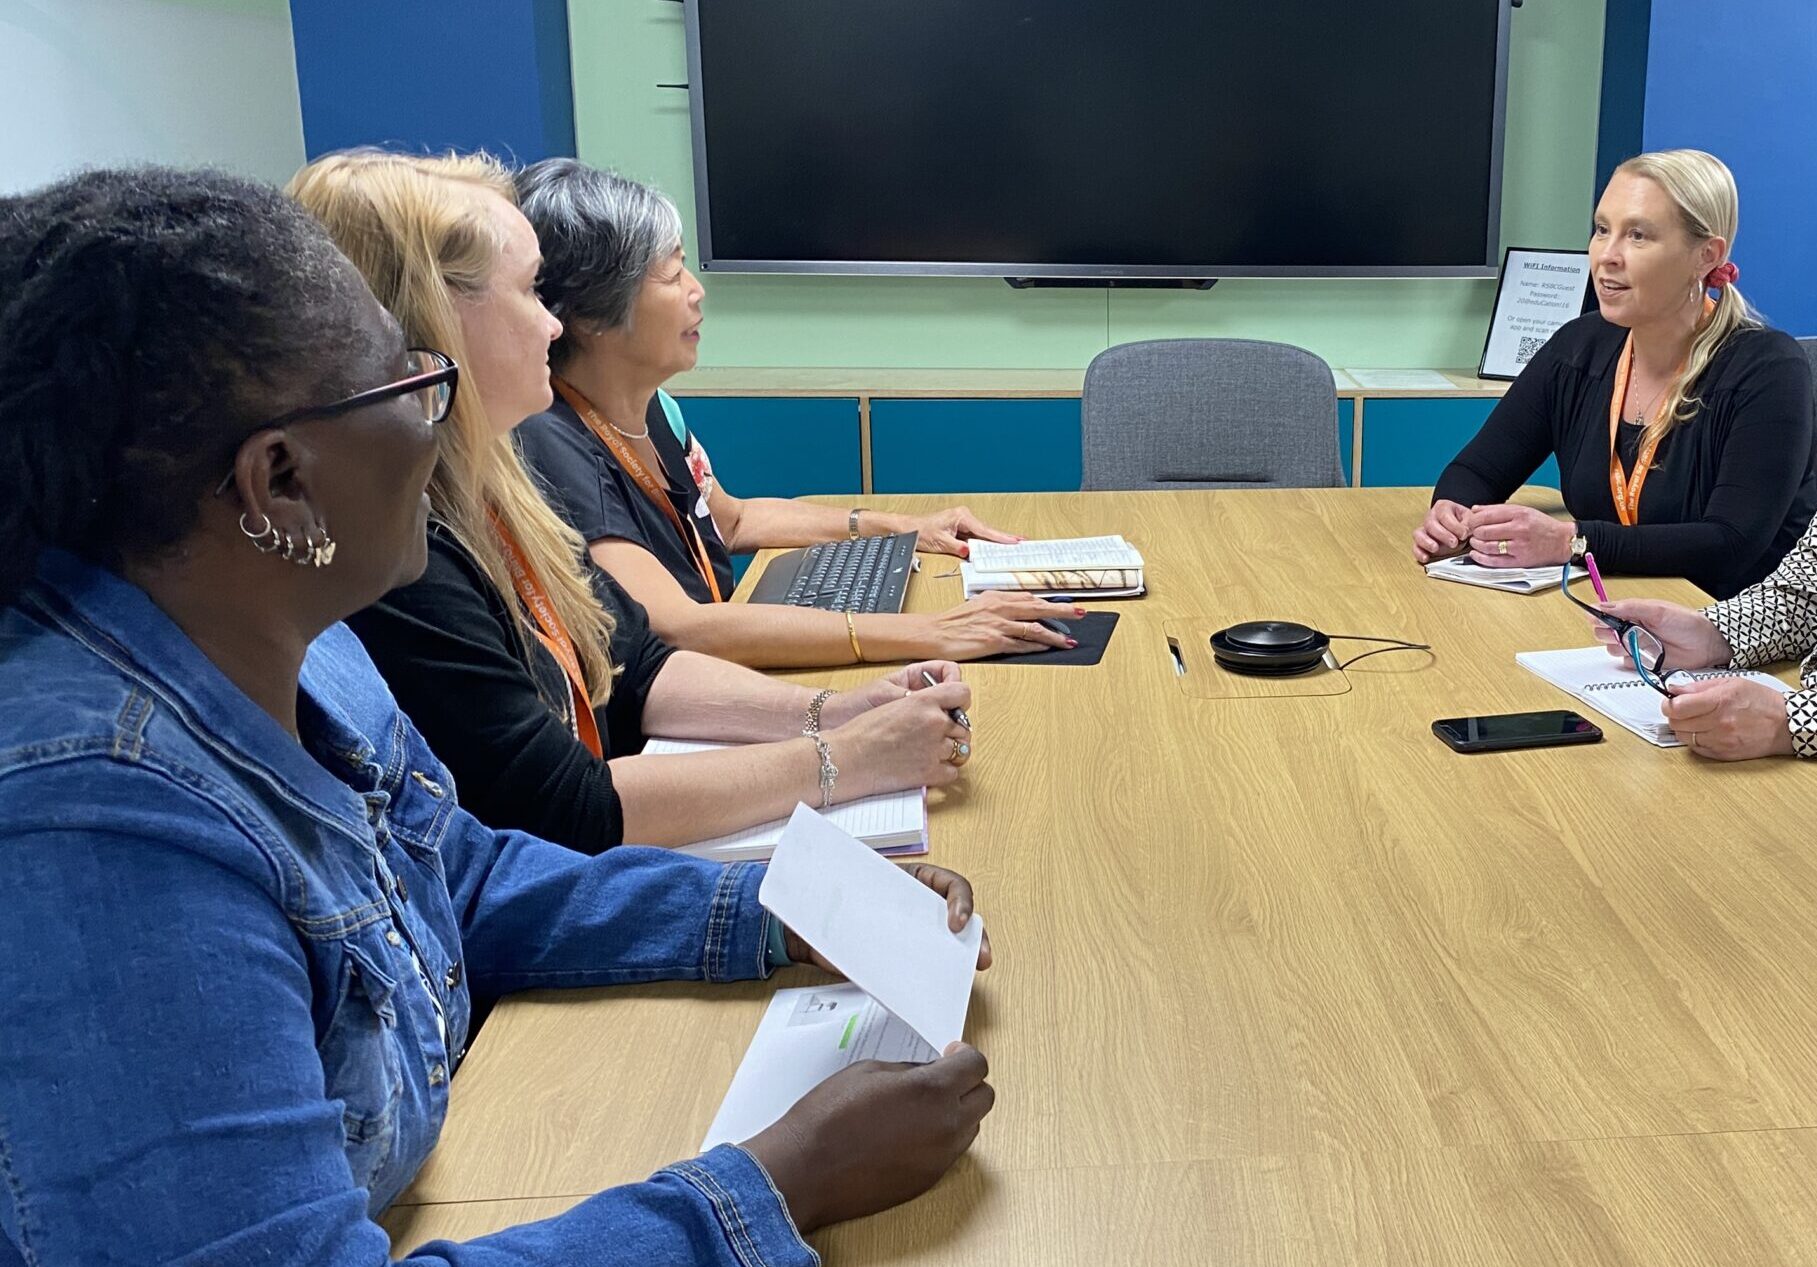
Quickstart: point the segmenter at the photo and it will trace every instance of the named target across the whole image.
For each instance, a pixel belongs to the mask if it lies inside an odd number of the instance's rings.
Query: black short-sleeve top
[[[1621,524],[1610,486],[1609,410],[1626,332],[1593,311],[1562,326],[1524,369],[1474,438],[1440,476],[1433,496],[1470,506],[1503,502],[1553,453],[1558,459],[1563,500],[1603,570],[1636,575],[1683,576],[1720,600],[1769,574],[1802,534],[1817,510],[1817,417],[1810,364],[1793,338],[1766,328],[1741,328],[1724,340],[1692,391],[1702,402],[1696,416],[1665,435],[1644,484],[1635,525]],[[1626,476],[1632,479],[1641,427],[1623,422],[1615,446]]]
[[[624,842],[623,812],[607,760],[640,752],[646,740],[641,720],[650,689],[673,650],[651,630],[644,608],[596,568],[588,568],[595,592],[616,621],[609,657],[619,670],[608,701],[594,710],[606,761],[594,757],[573,732],[571,690],[561,666],[538,638],[523,638],[504,597],[445,524],[431,521],[426,573],[348,620],[398,701],[456,779],[462,805],[491,827],[523,830],[582,852],[595,853]]]
[[[552,408],[525,421],[515,431],[521,452],[555,510],[590,543],[615,537],[640,545],[662,562],[688,595],[697,602],[714,602],[714,594],[697,567],[694,548],[661,508],[651,500],[575,411],[558,396]],[[730,597],[734,584],[730,557],[706,503],[712,476],[705,450],[684,426],[679,436],[670,422],[659,393],[650,402],[645,419],[667,483],[666,496],[678,517],[692,522],[699,534],[722,598]]]

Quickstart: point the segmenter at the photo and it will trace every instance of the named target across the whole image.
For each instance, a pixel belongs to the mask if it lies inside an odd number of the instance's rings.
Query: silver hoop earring
[[[282,543],[282,534],[278,533],[267,516],[261,513],[261,518],[264,522],[264,527],[256,532],[251,529],[247,521],[249,515],[244,511],[239,518],[239,529],[261,554],[270,554],[279,550]]]

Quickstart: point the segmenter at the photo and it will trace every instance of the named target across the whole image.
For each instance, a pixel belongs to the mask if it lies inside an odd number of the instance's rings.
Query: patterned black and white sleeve
[[[1703,613],[1723,635],[1733,653],[1732,667],[1750,668],[1799,658],[1803,688],[1787,696],[1786,711],[1795,753],[1801,757],[1817,757],[1817,525],[1813,525],[1769,576],[1730,599],[1706,607]]]

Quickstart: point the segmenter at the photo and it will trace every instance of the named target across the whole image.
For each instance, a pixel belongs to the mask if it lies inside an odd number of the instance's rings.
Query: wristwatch
[[[1580,562],[1588,550],[1588,544],[1586,536],[1579,532],[1571,537],[1569,545],[1569,562],[1574,563]]]

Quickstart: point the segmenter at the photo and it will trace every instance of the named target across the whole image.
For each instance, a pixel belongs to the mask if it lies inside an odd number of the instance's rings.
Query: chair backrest
[[[1281,343],[1232,339],[1186,339],[1134,342],[1106,349],[1092,361],[1085,375],[1082,410],[1084,490],[1294,487],[1342,487],[1345,481],[1339,452],[1335,383],[1328,363],[1305,349]]]
[[[1805,353],[1811,367],[1815,387],[1817,387],[1817,337],[1805,337],[1796,340]]]

